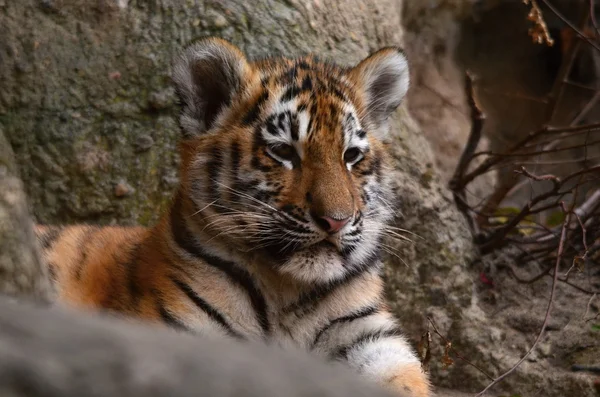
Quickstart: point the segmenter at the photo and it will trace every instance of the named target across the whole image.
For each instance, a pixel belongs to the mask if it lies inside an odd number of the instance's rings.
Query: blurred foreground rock
[[[109,397],[117,396],[140,397],[221,397],[236,396],[255,397],[304,396],[327,397],[392,397],[376,387],[360,380],[348,369],[323,363],[301,352],[284,352],[262,346],[181,334],[174,331],[58,308],[42,309],[26,304],[12,302],[0,296],[0,395],[15,397]]]

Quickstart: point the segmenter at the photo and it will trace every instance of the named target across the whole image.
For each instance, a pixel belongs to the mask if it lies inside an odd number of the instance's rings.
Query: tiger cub
[[[155,227],[37,226],[37,232],[59,301],[80,307],[107,310],[201,334],[214,332],[241,339],[264,340],[277,345],[303,348],[330,359],[343,361],[360,373],[402,394],[415,397],[429,396],[429,385],[419,361],[402,335],[384,302],[379,243],[386,224],[391,218],[390,161],[385,145],[389,116],[398,107],[410,86],[407,59],[397,47],[378,50],[352,68],[343,68],[308,56],[296,59],[276,58],[250,62],[236,46],[218,38],[206,38],[188,47],[174,64],[173,79],[181,105],[180,184],[170,208]]]

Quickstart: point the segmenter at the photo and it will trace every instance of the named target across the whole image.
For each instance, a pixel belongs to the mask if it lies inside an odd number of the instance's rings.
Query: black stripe
[[[223,155],[221,150],[215,144],[211,149],[210,154],[211,160],[206,164],[206,168],[208,171],[209,184],[208,193],[211,201],[216,201],[220,199],[219,190],[219,182],[218,180],[222,170],[221,170],[223,163]],[[217,212],[224,212],[227,210],[219,206],[214,206],[213,209]]]
[[[290,115],[290,125],[291,137],[294,141],[298,141],[299,137],[299,121],[296,113]]]
[[[187,284],[182,281],[175,278],[176,277],[170,276],[171,279],[179,289],[183,291],[190,300],[192,301],[214,321],[221,325],[225,329],[229,335],[234,336],[232,337],[243,339],[242,335],[235,331],[219,311],[213,307],[203,299]]]
[[[56,241],[60,236],[62,232],[63,228],[56,226],[52,226],[47,231],[37,235],[38,240],[43,249],[46,250],[50,248]]]
[[[354,220],[351,226],[356,226],[362,219],[362,211],[359,211],[358,214]]]
[[[159,307],[159,312],[162,320],[169,326],[176,329],[188,331],[190,330],[181,322],[176,318],[171,315],[161,304]]]
[[[353,237],[358,235],[362,233],[362,231],[358,228],[353,231],[345,235],[345,237]],[[352,226],[355,226],[356,224],[356,222],[353,222]]]
[[[359,171],[359,175],[364,176],[368,176],[373,174],[374,173],[379,173],[381,169],[382,163],[380,158],[376,157],[364,168]]]
[[[232,282],[246,290],[256,314],[257,320],[261,327],[265,336],[270,335],[270,325],[268,319],[266,302],[262,294],[253,281],[250,274],[244,269],[231,262],[205,252],[201,247],[196,244],[189,230],[181,213],[181,208],[182,204],[180,195],[177,195],[173,206],[171,210],[171,232],[176,243],[184,250],[191,255],[203,261],[208,265],[220,270],[226,274]]]
[[[151,289],[150,294],[155,300],[156,307],[162,321],[170,327],[179,330],[190,331],[190,329],[183,324],[180,320],[175,317],[164,307],[164,303],[159,290],[155,289]]]
[[[139,258],[140,248],[143,242],[138,242],[132,246],[129,252],[129,256],[127,261],[122,265],[125,267],[127,278],[127,285],[128,289],[134,308],[137,310],[139,303],[141,296],[142,298],[143,292],[140,287],[137,277],[138,262]]]
[[[345,259],[346,259],[356,250],[357,246],[357,245],[350,244],[346,244],[343,248],[340,254]]]
[[[297,106],[297,112],[300,113],[306,110],[308,106],[307,103],[303,102]]]
[[[302,82],[301,89],[303,91],[308,91],[312,90],[313,86],[310,76],[306,76],[303,80]]]
[[[293,85],[287,89],[281,97],[280,100],[282,102],[286,102],[290,101],[296,97],[301,93],[301,89],[298,87],[294,85]]]
[[[335,319],[331,321],[319,330],[316,335],[312,344],[313,347],[317,345],[322,335],[335,325],[343,323],[347,323],[362,318],[367,317],[377,312],[378,308],[375,306],[370,306],[361,309],[354,313],[341,317]]]
[[[303,70],[308,70],[312,69],[310,65],[304,60],[301,60],[296,63],[297,67]]]
[[[328,91],[329,92],[338,99],[344,102],[348,102],[347,98],[346,97],[337,87],[333,86],[331,86]]]
[[[293,65],[292,67],[283,73],[282,74],[279,78],[280,82],[284,83],[285,84],[293,83],[297,75],[297,72],[296,65]]]
[[[246,184],[244,181],[240,180],[240,171],[241,155],[241,151],[239,143],[235,141],[231,143],[230,151],[231,167],[231,171],[233,175],[233,191],[245,191],[247,190],[244,185]],[[230,193],[230,196],[233,196],[233,193]]]
[[[272,168],[269,166],[261,163],[259,156],[260,152],[264,150],[266,143],[262,135],[262,128],[259,126],[257,126],[254,131],[252,151],[253,155],[251,162],[251,166],[263,172],[269,172]]]
[[[263,104],[268,100],[269,96],[269,91],[265,90],[258,98],[255,103],[245,116],[243,119],[243,125],[247,126],[253,124],[258,118],[260,113],[260,109]]]
[[[363,265],[352,268],[341,278],[333,281],[324,285],[320,285],[308,292],[301,295],[299,299],[294,303],[283,308],[282,312],[285,313],[297,312],[296,314],[300,316],[304,315],[314,308],[315,304],[320,301],[321,301],[339,287],[347,284],[367,271],[379,262],[379,253],[375,252],[372,256],[365,260]]]
[[[266,129],[268,133],[274,136],[280,135],[281,130],[275,125],[275,115],[270,115],[266,122]]]
[[[356,339],[350,343],[342,346],[333,351],[330,355],[330,359],[347,359],[347,356],[350,351],[351,350],[370,340],[380,339],[397,336],[401,335],[398,329],[393,329],[391,330],[386,330],[370,331],[362,334]]]
[[[57,280],[56,269],[56,264],[52,262],[49,261],[47,264],[47,267],[49,275],[50,280],[54,282],[55,281]]]
[[[88,230],[85,232],[78,245],[82,250],[80,259],[76,269],[75,270],[75,274],[76,280],[80,280],[82,276],[83,269],[87,263],[87,259],[90,240],[95,233],[99,228],[95,226],[90,226]]]
[[[239,170],[240,160],[241,155],[239,143],[235,141],[234,140],[231,144],[230,150],[231,166],[232,171],[236,176]]]

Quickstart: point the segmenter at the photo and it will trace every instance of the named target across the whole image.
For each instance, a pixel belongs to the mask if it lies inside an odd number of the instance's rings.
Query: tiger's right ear
[[[191,138],[202,134],[213,128],[220,114],[229,107],[235,95],[242,91],[251,73],[251,68],[243,53],[235,46],[224,40],[216,38],[205,38],[189,46],[175,62],[173,68],[173,79],[178,97],[182,107],[179,123],[185,138]]]

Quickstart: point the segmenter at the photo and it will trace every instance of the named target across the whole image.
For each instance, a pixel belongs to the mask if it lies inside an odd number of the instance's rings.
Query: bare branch
[[[551,4],[546,0],[541,0],[553,13],[573,30],[580,38],[588,43],[592,47],[598,51],[600,51],[600,46],[596,43],[590,39],[580,30],[567,19]]]
[[[481,133],[485,116],[480,109],[475,100],[473,84],[473,79],[469,72],[465,74],[465,90],[467,94],[467,98],[470,109],[472,123],[471,132],[456,169],[454,175],[450,181],[449,186],[453,193],[456,205],[466,218],[472,231],[476,233],[475,224],[470,214],[467,210],[468,206],[465,194],[465,188],[466,184],[462,183],[464,175],[473,157],[473,154],[479,144],[481,137]]]

